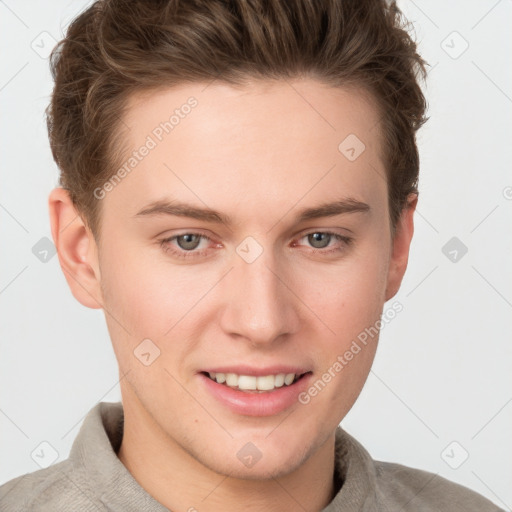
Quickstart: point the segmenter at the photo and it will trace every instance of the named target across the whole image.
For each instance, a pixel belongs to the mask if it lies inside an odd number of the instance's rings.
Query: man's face
[[[190,453],[201,464],[219,473],[248,478],[263,478],[285,474],[298,467],[329,439],[360,393],[370,369],[378,342],[375,336],[341,370],[335,364],[361,332],[377,323],[387,297],[388,273],[392,251],[385,173],[381,153],[377,110],[361,94],[306,81],[257,83],[238,89],[216,83],[187,85],[131,98],[125,118],[127,159],[135,149],[141,160],[102,199],[102,232],[98,255],[103,307],[121,372],[126,375],[121,382],[124,406],[131,418],[149,425],[154,438]],[[183,202],[193,208],[215,210],[231,222],[160,213],[136,215],[158,201]],[[366,204],[369,208],[326,216],[298,219],[304,210],[351,199]],[[242,374],[239,385],[275,387],[264,392],[240,391],[211,380],[207,372]],[[308,390],[331,368],[331,380],[311,394]],[[292,385],[283,384],[281,374],[306,374]],[[166,121],[178,109],[172,130],[164,131],[159,124]],[[197,102],[192,108],[182,107],[192,95]]]

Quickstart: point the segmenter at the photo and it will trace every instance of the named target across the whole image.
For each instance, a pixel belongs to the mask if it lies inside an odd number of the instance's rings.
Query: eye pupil
[[[328,246],[330,239],[331,235],[327,233],[322,233],[318,232],[316,233],[312,233],[308,235],[309,241],[312,245],[313,247],[318,248],[323,248]],[[327,243],[325,243],[325,240],[322,240],[322,237],[326,237]],[[316,245],[319,243],[321,245]]]
[[[185,234],[177,237],[177,242],[181,249],[187,250],[186,249],[190,250],[194,249],[198,246],[200,239],[201,238],[197,235],[191,234]],[[181,242],[181,239],[182,240],[186,241],[185,242],[184,246]]]

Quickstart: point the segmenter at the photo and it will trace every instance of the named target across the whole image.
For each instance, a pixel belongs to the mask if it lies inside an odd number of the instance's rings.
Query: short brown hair
[[[415,134],[425,121],[426,102],[417,80],[419,74],[426,79],[425,62],[418,54],[415,43],[406,30],[408,24],[394,1],[372,0],[98,0],[75,18],[68,28],[66,36],[54,49],[50,57],[51,69],[55,83],[51,101],[46,111],[49,137],[53,156],[61,171],[59,185],[68,190],[75,207],[98,241],[100,230],[100,202],[93,191],[107,182],[123,159],[121,145],[115,135],[129,96],[134,93],[185,83],[217,80],[239,86],[249,79],[282,79],[306,76],[335,87],[354,86],[371,94],[379,108],[383,155],[387,176],[391,232],[395,232],[397,221],[410,193],[418,191],[419,158]]]

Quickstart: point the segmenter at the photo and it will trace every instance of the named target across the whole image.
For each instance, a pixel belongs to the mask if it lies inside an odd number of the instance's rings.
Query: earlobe
[[[96,244],[93,236],[74,207],[68,192],[64,188],[58,187],[51,191],[48,199],[48,203],[52,235],[57,251],[60,264],[67,282],[73,295],[80,303],[89,308],[98,309],[103,307],[101,295],[100,277]]]
[[[397,294],[407,267],[410,247],[411,242],[414,230],[414,224],[413,217],[417,203],[418,195],[415,193],[408,196],[407,205],[403,210],[398,221],[394,238],[392,242],[392,252],[389,264],[385,301],[387,301]]]

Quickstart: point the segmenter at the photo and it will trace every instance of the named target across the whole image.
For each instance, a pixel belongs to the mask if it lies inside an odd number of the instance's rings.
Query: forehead
[[[124,147],[123,176],[108,194],[106,202],[118,212],[131,216],[152,201],[163,199],[168,195],[199,205],[206,205],[231,215],[236,210],[238,215],[261,213],[262,200],[270,207],[289,207],[299,202],[304,206],[344,195],[369,202],[382,200],[386,195],[385,171],[381,159],[379,113],[371,96],[355,89],[332,88],[313,80],[257,81],[236,87],[218,82],[185,84],[171,88],[149,91],[133,95],[126,104],[121,131]],[[258,205],[259,211],[250,210]]]

